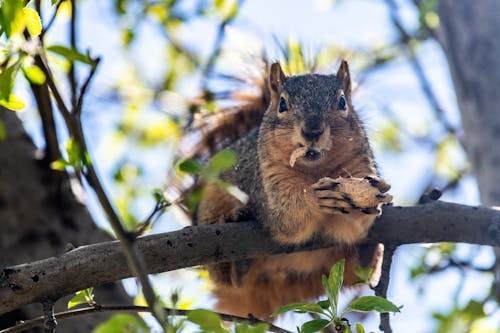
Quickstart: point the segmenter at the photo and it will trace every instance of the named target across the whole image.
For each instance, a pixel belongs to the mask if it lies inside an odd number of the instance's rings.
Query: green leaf
[[[66,47],[67,46],[57,45],[53,45],[46,48],[49,51],[64,57],[68,60],[73,61],[81,62],[86,64],[93,65],[93,62],[89,55],[85,55],[74,49]]]
[[[34,65],[33,66],[27,67],[23,67],[22,69],[25,76],[28,80],[30,82],[34,84],[39,85],[43,84],[45,81],[46,77],[44,73],[38,66]]]
[[[147,333],[151,332],[151,328],[140,318],[137,316],[129,314],[119,314],[115,315],[105,322],[96,327],[93,331],[93,333],[125,333],[123,332],[132,333]]]
[[[178,168],[180,171],[191,174],[195,174],[200,173],[203,169],[202,165],[196,161],[191,159],[187,159],[179,163]]]
[[[365,267],[358,266],[355,270],[355,275],[361,279],[361,281],[368,284],[370,281],[374,271],[375,270],[371,267]]]
[[[324,276],[322,278],[322,282],[324,287],[326,291],[334,314],[338,313],[337,312],[338,306],[338,298],[339,294],[343,281],[343,276],[345,263],[344,259],[335,264],[331,269],[328,278]]]
[[[272,317],[291,311],[300,312],[304,313],[305,312],[312,312],[317,313],[324,314],[324,310],[323,309],[320,305],[316,304],[302,303],[293,303],[282,307],[271,314],[271,318]]]
[[[36,37],[40,35],[42,31],[42,25],[41,20],[38,13],[34,10],[30,8],[23,8],[23,17],[25,26],[28,31],[28,32],[32,38]]]
[[[228,331],[223,326],[222,321],[219,315],[211,311],[203,309],[197,309],[189,312],[186,319],[189,321],[198,325],[202,331],[205,331],[217,333],[227,333]]]
[[[9,67],[0,73],[0,99],[3,100],[7,100],[11,94],[14,84],[14,80],[16,75],[19,68],[18,64],[17,63]]]
[[[10,94],[8,99],[0,99],[0,105],[1,105],[8,109],[15,111],[21,110],[25,108],[25,106],[24,102],[15,95],[14,94]]]
[[[331,305],[329,300],[328,299],[326,300],[318,301],[317,304],[323,309],[328,309],[330,306]]]
[[[351,302],[347,308],[345,312],[352,311],[364,312],[375,311],[383,313],[390,312],[400,312],[400,309],[394,304],[388,300],[381,297],[375,296],[364,296],[356,299]]]
[[[300,333],[311,333],[319,331],[329,325],[331,322],[330,320],[322,319],[316,319],[318,320],[314,320],[306,322],[302,325],[300,329]]]
[[[59,160],[53,161],[50,165],[50,167],[55,170],[64,171],[69,164],[68,162],[61,158],[57,159]]]
[[[11,36],[20,32],[24,29],[23,8],[23,1],[15,0],[4,0],[2,6],[0,6],[0,25],[6,33],[7,37],[10,38]]]
[[[72,297],[68,303],[68,309],[81,304],[87,304],[91,305],[95,304],[95,302],[93,298],[93,287],[91,287],[86,289],[76,292],[75,296]]]
[[[356,322],[355,326],[356,328],[356,332],[359,333],[365,333],[365,330],[361,323],[357,322]]]
[[[208,171],[218,174],[230,168],[236,164],[237,158],[236,153],[232,150],[228,149],[224,149],[213,156],[210,160],[207,167]]]
[[[168,200],[165,198],[164,193],[161,189],[154,189],[152,195],[153,193],[153,197],[158,204],[164,205],[168,204]]]
[[[265,323],[259,323],[255,325],[250,325],[248,321],[243,321],[243,322],[235,324],[235,333],[264,333],[268,331],[269,325]]]

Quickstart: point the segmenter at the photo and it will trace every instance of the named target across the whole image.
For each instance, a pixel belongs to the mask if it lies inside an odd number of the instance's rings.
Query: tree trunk
[[[478,183],[482,204],[489,206],[500,206],[500,95],[499,91],[500,85],[500,1],[495,0],[469,1],[442,0],[438,1],[438,12],[441,24],[437,31],[438,39],[446,54],[456,93],[462,118],[462,125],[464,132],[464,142],[468,156]],[[497,261],[495,274],[496,280],[497,299],[500,299],[500,249],[496,248]]]
[[[24,130],[20,121],[14,113],[0,107],[0,119],[6,130],[6,139],[0,142],[0,267],[3,267],[58,255],[64,253],[66,244],[70,243],[76,246],[109,240],[111,238],[96,227],[86,207],[77,200],[70,188],[68,174],[51,170],[45,159],[36,159],[36,150],[31,140]],[[13,325],[15,321],[28,319],[41,314],[41,306],[32,306],[0,317],[0,329]],[[57,332],[89,332],[95,325],[103,320],[105,316],[88,317],[85,321],[68,321],[61,324]],[[124,303],[129,299],[118,283],[96,290],[97,300],[102,299],[108,302],[114,301]],[[66,308],[67,299],[58,302],[58,309]]]

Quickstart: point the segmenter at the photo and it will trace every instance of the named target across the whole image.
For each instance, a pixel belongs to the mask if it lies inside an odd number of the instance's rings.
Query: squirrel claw
[[[329,214],[347,214],[353,211],[359,211],[365,214],[372,215],[381,215],[380,205],[392,202],[392,196],[384,193],[391,187],[379,177],[369,176],[364,178],[338,178],[334,179],[328,178],[322,178],[316,183],[311,186],[321,210]]]

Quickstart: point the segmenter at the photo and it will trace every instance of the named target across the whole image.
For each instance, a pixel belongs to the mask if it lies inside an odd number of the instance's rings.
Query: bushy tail
[[[191,123],[187,126],[181,139],[176,157],[177,161],[191,159],[204,163],[217,152],[229,146],[252,130],[260,125],[270,99],[270,93],[268,85],[268,72],[269,66],[268,62],[262,59],[255,59],[244,70],[232,75],[216,74],[215,79],[223,84],[223,90],[209,94],[210,104],[217,106],[214,111],[205,110],[195,114]],[[178,201],[192,191],[196,180],[191,177],[172,174],[169,186],[166,191],[167,199]]]

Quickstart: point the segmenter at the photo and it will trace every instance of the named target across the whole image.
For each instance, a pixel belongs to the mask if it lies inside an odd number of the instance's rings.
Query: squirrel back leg
[[[379,266],[380,249],[373,248],[364,250],[351,246],[340,246],[332,248],[323,249],[307,252],[271,256],[255,259],[254,263],[247,274],[243,277],[241,286],[215,284],[214,293],[217,299],[216,309],[221,312],[245,317],[250,314],[256,317],[267,320],[275,320],[269,317],[271,313],[283,306],[291,303],[311,301],[326,294],[322,285],[322,275],[328,275],[331,267],[340,260],[345,258],[344,286],[352,286],[361,281],[355,272],[361,263],[376,270]],[[363,263],[363,259],[368,262]]]

